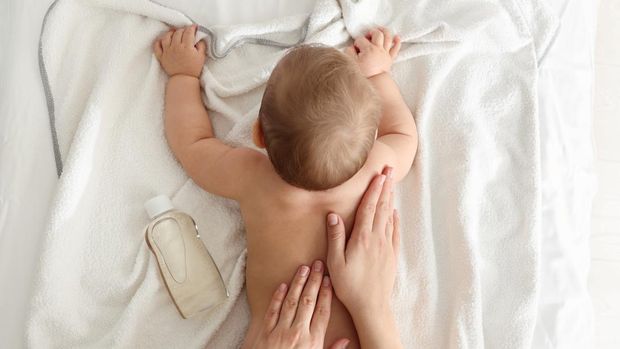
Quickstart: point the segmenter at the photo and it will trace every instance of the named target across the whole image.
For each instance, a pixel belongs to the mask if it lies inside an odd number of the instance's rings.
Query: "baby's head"
[[[368,79],[363,76],[353,59],[333,48],[307,45],[292,49],[277,65],[269,80],[263,97],[258,119],[254,129],[254,141],[259,146],[264,146],[277,173],[289,184],[308,190],[325,190],[342,184],[358,172],[364,164],[375,140],[380,114],[380,103]]]

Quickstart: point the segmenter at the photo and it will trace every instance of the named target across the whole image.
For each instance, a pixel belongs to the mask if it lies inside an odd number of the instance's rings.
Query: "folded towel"
[[[201,78],[216,135],[231,144],[250,145],[250,125],[255,119],[266,79],[288,46],[301,42],[345,47],[353,37],[376,25],[386,25],[401,35],[405,44],[392,72],[416,118],[421,144],[413,169],[397,190],[397,204],[403,220],[402,247],[394,303],[403,342],[407,348],[482,347],[529,347],[536,315],[539,207],[539,159],[536,93],[537,62],[556,24],[537,0],[443,0],[437,1],[319,0],[310,16],[292,16],[262,23],[230,26],[200,27],[201,37],[209,41],[209,58]],[[250,316],[244,292],[245,243],[243,225],[236,203],[204,192],[189,180],[170,152],[163,134],[163,100],[166,77],[150,50],[153,40],[170,26],[191,25],[192,18],[174,9],[174,5],[141,0],[57,0],[48,12],[41,37],[40,59],[61,178],[50,215],[27,331],[29,347],[139,347],[228,348],[241,344]],[[221,270],[231,296],[227,302],[190,320],[182,320],[169,298],[142,234],[148,219],[141,205],[156,194],[169,194],[176,206],[196,218],[203,239]]]

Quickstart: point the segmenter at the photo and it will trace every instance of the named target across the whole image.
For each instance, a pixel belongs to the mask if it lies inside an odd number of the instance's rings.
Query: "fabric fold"
[[[536,87],[537,62],[554,31],[553,19],[536,0],[349,1],[319,0],[310,16],[294,16],[258,23],[210,27],[200,24],[202,36],[210,43],[210,55],[200,80],[216,136],[234,145],[251,145],[251,129],[269,73],[290,46],[300,43],[317,43],[344,48],[352,37],[376,25],[387,26],[403,37],[403,48],[392,73],[416,119],[421,143],[413,169],[396,191],[403,225],[401,254],[393,303],[404,345],[408,348],[481,347],[529,347],[536,317],[540,174]],[[166,145],[163,127],[163,102],[166,77],[151,51],[152,41],[169,27],[193,24],[191,13],[183,14],[167,2],[104,0],[58,0],[49,12],[41,38],[41,64],[47,78],[45,85],[55,116],[52,123],[63,168],[50,216],[27,329],[27,344],[32,347],[210,347],[237,347],[243,338],[250,318],[244,291],[245,248],[244,230],[237,203],[203,192],[184,173]],[[158,194],[170,195],[175,206],[195,217],[204,242],[221,270],[231,296],[227,302],[188,321],[181,318],[170,300],[144,239],[143,228],[149,222],[142,203]],[[520,10],[526,1],[533,10]]]

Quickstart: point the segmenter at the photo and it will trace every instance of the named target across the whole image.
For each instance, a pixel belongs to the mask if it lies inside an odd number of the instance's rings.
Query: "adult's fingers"
[[[388,211],[388,215],[387,213],[388,219],[386,225],[386,240],[390,243],[392,240],[393,230],[393,226],[394,196],[394,188],[393,173],[394,171],[392,167],[384,170],[386,175],[388,176],[388,180],[392,178],[390,189],[390,193]]]
[[[401,40],[400,36],[396,35],[393,40],[394,42],[393,46],[392,47],[389,51],[391,57],[394,58],[397,56],[401,47]]]
[[[173,35],[172,36],[172,44],[180,45],[182,41],[182,36],[185,29],[183,28],[179,28],[175,30]]]
[[[372,44],[382,47],[384,46],[384,35],[382,31],[376,28],[375,28],[371,30],[371,40]]]
[[[390,30],[384,27],[379,28],[383,34],[384,36],[384,42],[383,46],[385,50],[389,51],[393,43],[392,40],[393,40],[392,35]]]
[[[390,216],[392,215],[392,202],[391,204],[392,197],[393,175],[393,167],[389,167],[384,170],[383,176],[384,175],[387,177],[384,184],[377,203],[373,221],[372,230],[374,232],[380,232],[385,233],[386,229],[386,225]]]
[[[298,325],[303,328],[309,328],[315,311],[315,306],[317,306],[317,298],[323,278],[324,265],[320,260],[316,260],[313,264],[309,278],[303,290],[294,321],[293,326]]]
[[[400,247],[400,217],[398,213],[398,210],[394,210],[393,217],[394,226],[392,236],[392,244],[394,253],[395,255],[397,261]]]
[[[308,266],[303,265],[299,268],[290,285],[288,293],[285,298],[284,303],[280,312],[280,317],[277,326],[285,329],[290,327],[295,317],[297,310],[301,293],[306,283],[310,270]]]
[[[184,46],[188,47],[192,47],[194,46],[195,36],[197,28],[196,24],[191,26],[187,27],[186,27],[182,35],[181,41]]]
[[[286,295],[287,286],[285,283],[281,283],[274,293],[265,315],[263,327],[264,331],[270,333],[275,327],[277,325],[279,316],[283,301]]]
[[[390,243],[394,242],[393,241],[394,223],[394,211],[396,211],[392,208],[388,211],[390,212],[388,218],[386,225],[385,232],[386,241]]]
[[[377,205],[386,177],[384,174],[376,176],[371,182],[360,203],[357,209],[354,228],[351,234],[351,239],[363,236],[365,234],[370,234],[373,228],[373,222],[375,218],[375,213]]]
[[[344,224],[341,218],[336,213],[330,213],[327,217],[327,259],[328,269],[332,269],[345,264],[345,252],[346,236]]]
[[[361,36],[354,40],[354,45],[359,51],[363,51],[371,46],[372,46],[372,44],[366,37],[362,36]]]
[[[310,326],[310,332],[324,339],[331,313],[332,290],[331,283],[329,276],[323,276],[316,305]]]
[[[171,45],[172,37],[173,33],[174,35],[174,30],[170,30],[165,34],[164,35],[162,39],[162,47],[166,48],[170,46]]]

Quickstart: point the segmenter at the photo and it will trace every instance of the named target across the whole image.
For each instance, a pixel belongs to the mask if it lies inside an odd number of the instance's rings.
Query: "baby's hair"
[[[268,82],[262,101],[259,117],[269,158],[278,174],[289,184],[308,190],[324,190],[338,186],[354,176],[363,166],[374,143],[381,110],[378,98],[369,81],[365,78],[352,58],[331,47],[312,45],[303,45],[291,49],[276,66]]]

